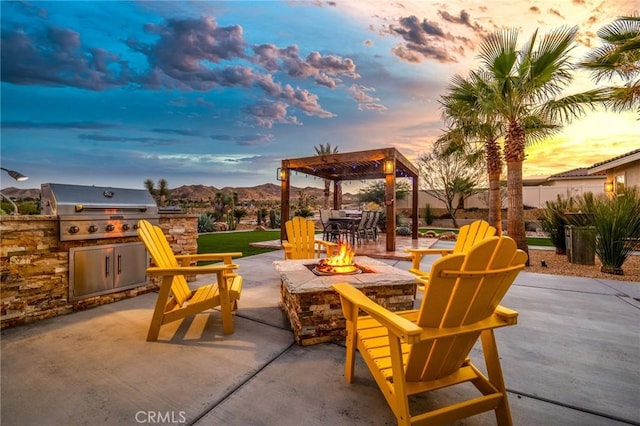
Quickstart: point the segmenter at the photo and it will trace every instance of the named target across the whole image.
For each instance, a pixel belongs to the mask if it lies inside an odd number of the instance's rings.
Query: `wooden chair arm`
[[[291,259],[293,253],[294,247],[294,245],[283,239],[282,244],[284,251],[284,256],[285,260],[290,259]]]
[[[493,314],[487,318],[472,324],[457,327],[439,328],[430,328],[422,329],[419,341],[427,341],[482,331],[517,324],[517,320],[518,312],[499,306]]]
[[[408,320],[388,310],[374,302],[360,291],[348,283],[340,283],[332,285],[333,289],[340,294],[343,307],[347,304],[352,304],[364,311],[395,335],[407,343],[414,343],[418,341],[418,336],[422,333],[422,328]],[[345,309],[350,310],[348,306]]]
[[[333,255],[333,249],[339,245],[335,243],[322,240],[315,240],[315,243],[319,245],[320,246],[324,246],[327,256],[329,257]],[[319,253],[318,256],[319,258]]]
[[[151,267],[146,269],[146,273],[149,275],[165,276],[199,274],[207,274],[216,273],[222,271],[231,271],[240,267],[236,264],[224,264],[222,265],[214,265],[192,266],[168,268],[158,267]]]
[[[413,254],[419,254],[423,256],[426,255],[440,255],[442,256],[454,253],[453,252],[453,249],[444,249],[422,248],[407,248],[403,251]]]
[[[223,260],[230,259],[236,257],[242,257],[242,252],[227,252],[225,253],[209,253],[193,254],[175,255],[176,260],[181,261],[190,261],[188,262],[197,261],[202,261]]]
[[[517,322],[518,312],[514,310],[505,307],[499,304],[496,308],[495,314],[506,321],[514,321],[514,325]]]
[[[428,275],[428,272],[425,272],[420,269],[420,264],[424,255],[437,255],[444,256],[449,255],[453,253],[453,249],[442,249],[420,248],[408,248],[403,250],[410,254],[410,258],[412,262],[412,266],[408,271],[412,273],[419,276],[424,275]]]

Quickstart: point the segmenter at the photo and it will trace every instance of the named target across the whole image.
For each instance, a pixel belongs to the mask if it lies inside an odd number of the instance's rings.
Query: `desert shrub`
[[[425,207],[425,223],[429,226],[432,224],[435,219],[435,216],[431,207],[429,203],[427,203]]]
[[[566,254],[565,225],[570,224],[564,213],[575,209],[575,200],[571,197],[566,198],[558,194],[556,201],[547,201],[539,219],[540,224],[543,230],[548,233],[552,242],[556,249],[556,254]]]
[[[200,215],[199,214],[197,227],[198,233],[202,233],[213,232],[215,229],[214,221],[214,217],[209,213],[204,213]]]
[[[622,266],[633,250],[636,243],[640,237],[640,191],[635,186],[625,190],[622,194],[614,195],[601,194],[596,196],[590,193],[585,194],[577,200],[578,208],[586,214],[582,217],[588,218],[588,225],[594,226],[596,230],[595,247],[595,252],[602,264],[601,271],[605,273],[623,275]],[[585,223],[579,223],[576,225],[585,225]]]
[[[408,227],[404,226],[400,226],[399,228],[398,226],[396,233],[400,236],[407,236],[411,235],[411,229]]]

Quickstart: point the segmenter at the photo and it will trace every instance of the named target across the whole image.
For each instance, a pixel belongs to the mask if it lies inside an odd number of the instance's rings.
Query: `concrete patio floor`
[[[162,327],[159,342],[144,341],[156,297],[154,293],[3,331],[1,346],[1,392],[0,421],[2,425],[117,425],[160,424],[228,425],[394,425],[396,420],[361,359],[357,359],[355,384],[347,384],[343,376],[344,347],[340,342],[301,347],[296,344],[279,304],[279,277],[271,262],[282,259],[282,250],[238,259],[245,282],[235,322],[235,334],[223,336],[219,311],[200,314],[190,319]],[[640,332],[640,283],[526,273],[521,272],[502,304],[520,312],[519,325],[496,331],[514,422],[518,425],[640,425]],[[441,391],[429,397],[415,400],[421,406],[450,402],[459,392]],[[495,425],[492,412],[458,422],[464,425]],[[386,262],[408,270],[409,262],[386,258]],[[474,348],[471,357],[481,367],[480,349]]]

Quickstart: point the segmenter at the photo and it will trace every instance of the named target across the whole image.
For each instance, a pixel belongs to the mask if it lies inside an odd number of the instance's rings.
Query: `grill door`
[[[146,279],[145,271],[148,264],[148,256],[143,243],[133,243],[131,244],[122,244],[115,248],[114,253],[114,265],[115,269],[114,282],[114,287],[117,288],[129,286],[133,284],[144,283]]]
[[[131,288],[146,284],[146,276],[145,271],[148,264],[148,256],[143,243],[129,243],[71,248],[69,252],[69,300],[75,300],[123,290],[127,288]]]

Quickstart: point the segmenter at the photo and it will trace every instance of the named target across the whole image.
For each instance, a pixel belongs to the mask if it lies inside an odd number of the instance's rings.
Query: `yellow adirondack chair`
[[[232,263],[232,258],[243,256],[240,252],[196,254],[192,255],[174,255],[172,250],[161,228],[153,225],[145,220],[139,220],[137,234],[144,244],[156,266],[146,269],[147,274],[161,277],[161,283],[146,341],[153,341],[157,340],[161,326],[219,306],[222,316],[224,334],[231,334],[234,330],[232,314],[237,306],[237,301],[240,297],[243,281],[241,276],[233,272],[239,266]],[[216,274],[217,282],[191,290],[186,281],[185,275],[203,274],[212,274]],[[223,260],[223,265],[190,266],[191,262]]]
[[[436,260],[426,281],[426,289],[420,309],[393,313],[378,305],[348,283],[336,284],[332,286],[340,295],[347,328],[345,376],[349,383],[353,382],[355,353],[357,348],[396,417],[399,425],[427,424],[432,425],[445,424],[486,411],[494,410],[499,425],[511,425],[511,416],[493,329],[516,324],[518,313],[498,305],[526,261],[527,255],[517,248],[513,240],[505,236],[488,238],[470,249],[467,254],[454,254]],[[409,396],[468,382],[472,383],[480,391],[477,397],[423,413],[410,415]],[[488,378],[468,358],[470,351],[480,336]],[[360,309],[369,315],[358,317]]]
[[[315,225],[312,220],[308,220],[299,216],[297,216],[285,223],[286,231],[288,240],[282,242],[284,249],[285,260],[290,259],[305,259],[320,258],[323,247],[328,257],[333,254],[333,248],[338,245],[331,242],[315,239]]]
[[[412,266],[408,271],[419,276],[428,276],[430,272],[421,270],[420,266],[423,256],[428,255],[439,255],[444,256],[456,253],[467,253],[471,247],[477,243],[496,234],[496,228],[492,226],[487,222],[482,220],[477,220],[468,225],[462,226],[459,231],[456,243],[453,249],[436,249],[426,248],[404,249],[410,254],[412,262]]]

